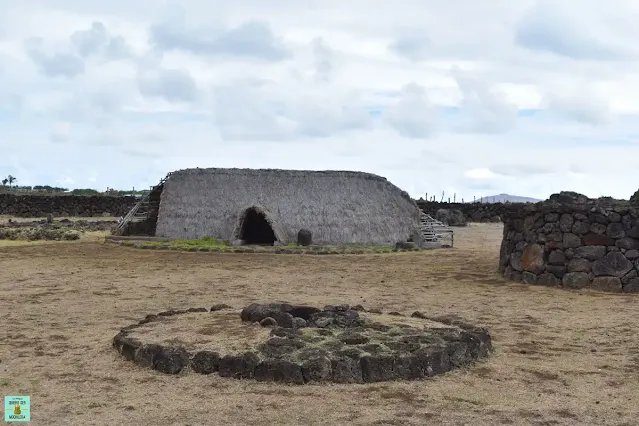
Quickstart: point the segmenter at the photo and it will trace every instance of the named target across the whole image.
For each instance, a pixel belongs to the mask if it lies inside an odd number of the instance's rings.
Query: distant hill
[[[489,196],[484,196],[481,202],[488,203],[507,202],[520,203],[527,202],[536,203],[544,200],[542,200],[529,197],[518,196],[507,194],[502,193],[497,195]]]

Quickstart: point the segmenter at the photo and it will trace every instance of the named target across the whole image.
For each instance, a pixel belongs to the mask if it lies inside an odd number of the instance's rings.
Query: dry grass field
[[[639,296],[582,292],[506,283],[495,274],[502,226],[486,224],[457,230],[454,248],[418,253],[319,256],[161,252],[103,244],[93,237],[71,242],[0,246],[0,388],[2,395],[31,395],[33,425],[574,425],[636,425],[639,421]],[[288,386],[189,374],[169,376],[143,369],[118,357],[110,342],[120,328],[147,315],[172,308],[206,307],[223,302],[239,308],[251,301],[281,301],[316,304],[347,303],[408,313],[418,309],[430,315],[455,314],[490,328],[496,351],[488,361],[429,380],[362,385]]]

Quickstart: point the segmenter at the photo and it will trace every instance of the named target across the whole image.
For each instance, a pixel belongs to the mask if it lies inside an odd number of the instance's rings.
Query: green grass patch
[[[197,240],[175,240],[168,243],[175,246],[189,247],[188,248],[194,247],[199,248],[211,248],[215,247],[220,248],[225,247],[229,247],[229,243],[224,241],[217,240],[216,238],[212,237],[205,236]]]

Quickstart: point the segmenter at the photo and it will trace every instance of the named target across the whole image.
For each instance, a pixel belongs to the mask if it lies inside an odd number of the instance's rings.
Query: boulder
[[[582,245],[580,237],[574,234],[570,233],[564,233],[563,236],[563,244],[565,248],[576,248]]]
[[[310,230],[306,229],[300,229],[297,235],[297,244],[301,246],[310,246],[312,243],[312,233]]]
[[[546,268],[546,272],[551,273],[558,277],[558,278],[562,278],[565,275],[566,271],[566,267],[562,265],[548,265]]]
[[[591,268],[591,263],[588,259],[582,258],[576,258],[570,260],[567,265],[567,272],[590,272]]]
[[[607,251],[605,246],[596,246],[584,246],[576,248],[575,253],[578,257],[594,261],[595,260],[599,260],[605,256]]]
[[[153,369],[166,374],[177,374],[189,364],[189,355],[187,351],[182,348],[163,348],[160,352],[155,355],[153,362]]]
[[[523,272],[522,275],[522,283],[527,284],[536,284],[538,279],[537,275],[531,272]]]
[[[271,304],[252,304],[244,308],[241,312],[240,316],[242,321],[253,322],[260,322],[266,318],[270,317],[275,320],[280,327],[292,328],[293,324],[293,316],[288,312],[292,309],[291,305],[279,303],[273,303]]]
[[[544,271],[545,264],[544,259],[544,248],[540,245],[536,244],[532,244],[525,249],[522,254],[521,261],[522,267],[524,271],[533,272],[531,273],[538,274]]]
[[[258,363],[254,371],[254,378],[259,381],[271,381],[294,384],[304,384],[304,379],[301,366],[291,361],[280,359],[266,359]]]
[[[435,215],[435,219],[441,222],[450,226],[466,226],[467,222],[465,216],[460,210],[456,209],[438,209]]]
[[[590,225],[588,222],[582,221],[575,221],[571,229],[572,234],[582,235],[587,234],[590,230]]]
[[[153,367],[156,356],[163,350],[163,346],[156,344],[145,344],[138,349],[135,354],[134,361],[137,364],[143,367],[149,368]]]
[[[518,252],[513,252],[510,256],[510,266],[514,271],[521,272],[523,271],[522,257],[522,253],[517,251]]]
[[[339,359],[335,359],[331,360],[331,380],[337,383],[363,383],[362,369],[359,360],[360,359],[347,357],[346,356]]]
[[[616,242],[616,247],[627,250],[634,250],[639,249],[639,240],[633,238],[627,237],[622,237],[624,238],[619,238]]]
[[[566,258],[563,251],[559,250],[554,250],[549,254],[548,259],[548,264],[555,265],[564,265]]]
[[[568,233],[572,231],[574,220],[573,216],[570,214],[562,214],[559,220],[559,227],[562,232],[564,232]]]
[[[278,325],[277,321],[273,318],[271,317],[267,317],[258,322],[260,325],[264,327],[273,327]]]
[[[620,292],[622,289],[622,284],[621,279],[617,277],[603,276],[595,277],[592,282],[592,288],[603,291],[614,292]]]
[[[536,284],[540,285],[551,286],[560,286],[561,284],[561,280],[551,273],[541,273],[537,278]]]
[[[621,278],[633,268],[633,264],[620,252],[610,252],[602,259],[595,261],[592,265],[592,271],[595,276],[612,276]]]
[[[623,224],[619,222],[613,222],[615,223],[610,223],[607,227],[606,231],[606,235],[609,237],[617,239],[618,238],[622,238],[625,236],[625,232]]]
[[[196,353],[190,361],[190,366],[193,371],[197,373],[204,374],[210,374],[218,370],[221,358],[219,354],[215,352],[209,351],[201,351]]]
[[[590,283],[590,281],[588,273],[582,272],[571,272],[565,274],[562,279],[563,287],[577,289],[586,288]]]
[[[301,368],[303,377],[305,382],[323,382],[330,379],[332,372],[331,360],[325,356],[312,356],[302,362]]]
[[[257,354],[250,352],[245,352],[247,353],[236,355],[226,355],[220,360],[219,369],[219,376],[224,377],[244,378],[246,379],[253,378],[256,367],[260,361],[260,360]]]

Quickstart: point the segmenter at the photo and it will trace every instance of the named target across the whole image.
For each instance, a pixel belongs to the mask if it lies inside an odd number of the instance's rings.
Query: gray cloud
[[[60,76],[72,78],[84,73],[84,61],[76,55],[61,53],[48,54],[44,52],[41,39],[29,39],[27,42],[27,52],[29,57],[37,67],[40,73],[50,77],[55,77]]]
[[[138,83],[140,93],[147,97],[159,97],[171,102],[194,102],[198,96],[198,88],[196,83],[192,76],[186,71],[182,70],[170,70],[164,69],[152,74],[139,76]]]
[[[226,29],[211,27],[200,27],[192,29],[186,28],[182,22],[164,22],[150,26],[150,35],[151,43],[158,49],[163,51],[170,50],[181,50],[202,55],[251,58],[267,61],[279,61],[289,57],[289,52],[275,36],[267,23],[259,21],[247,21],[234,28]]]
[[[107,59],[118,59],[130,56],[130,50],[124,38],[120,36],[110,36],[105,25],[101,22],[93,22],[90,29],[76,31],[70,35],[70,39],[71,43],[80,55],[84,58],[95,55],[102,55]]]
[[[481,80],[468,73],[463,71],[458,68],[453,68],[452,73],[458,86],[462,93],[463,98],[460,108],[461,113],[465,116],[466,122],[459,126],[457,130],[470,132],[489,133],[500,133],[510,130],[514,125],[517,118],[518,108],[506,101],[505,95],[496,92],[488,87],[486,80]]]
[[[431,136],[436,125],[436,113],[434,108],[427,96],[425,89],[421,86],[414,83],[410,83],[402,88],[401,95],[398,102],[387,109],[383,114],[383,119],[401,135],[407,138],[427,138]]]
[[[108,35],[105,26],[100,22],[93,22],[89,30],[80,31],[76,31],[69,37],[72,43],[83,58],[99,52],[108,42]]]
[[[326,83],[330,81],[332,76],[334,54],[331,48],[326,44],[322,38],[317,38],[313,40],[312,44],[315,61],[315,76],[317,81]]]
[[[549,112],[564,118],[570,120],[586,124],[597,125],[609,124],[612,119],[612,115],[608,100],[597,95],[584,88],[584,90],[565,95],[550,94],[545,97],[544,102],[547,106]]]
[[[52,143],[61,144],[65,143],[69,141],[69,135],[61,132],[55,131],[54,131],[49,134],[49,139]]]
[[[579,60],[587,59],[600,60],[610,60],[623,59],[631,54],[629,50],[615,42],[604,32],[591,23],[579,20],[579,14],[572,13],[555,2],[540,1],[527,12],[516,28],[515,41],[521,46],[531,50],[551,52],[557,55]]]
[[[425,35],[417,35],[415,36],[401,36],[389,46],[390,50],[398,55],[414,61],[418,61],[428,59],[429,55],[428,48],[430,45],[430,40]]]
[[[299,97],[295,96],[296,88],[261,80],[242,80],[223,86],[219,86],[214,89],[215,110],[215,122],[222,138],[228,140],[256,140],[283,141],[298,137],[315,138],[326,138],[342,132],[370,128],[373,120],[365,109],[359,107],[355,99],[347,99],[341,102],[313,96]]]

